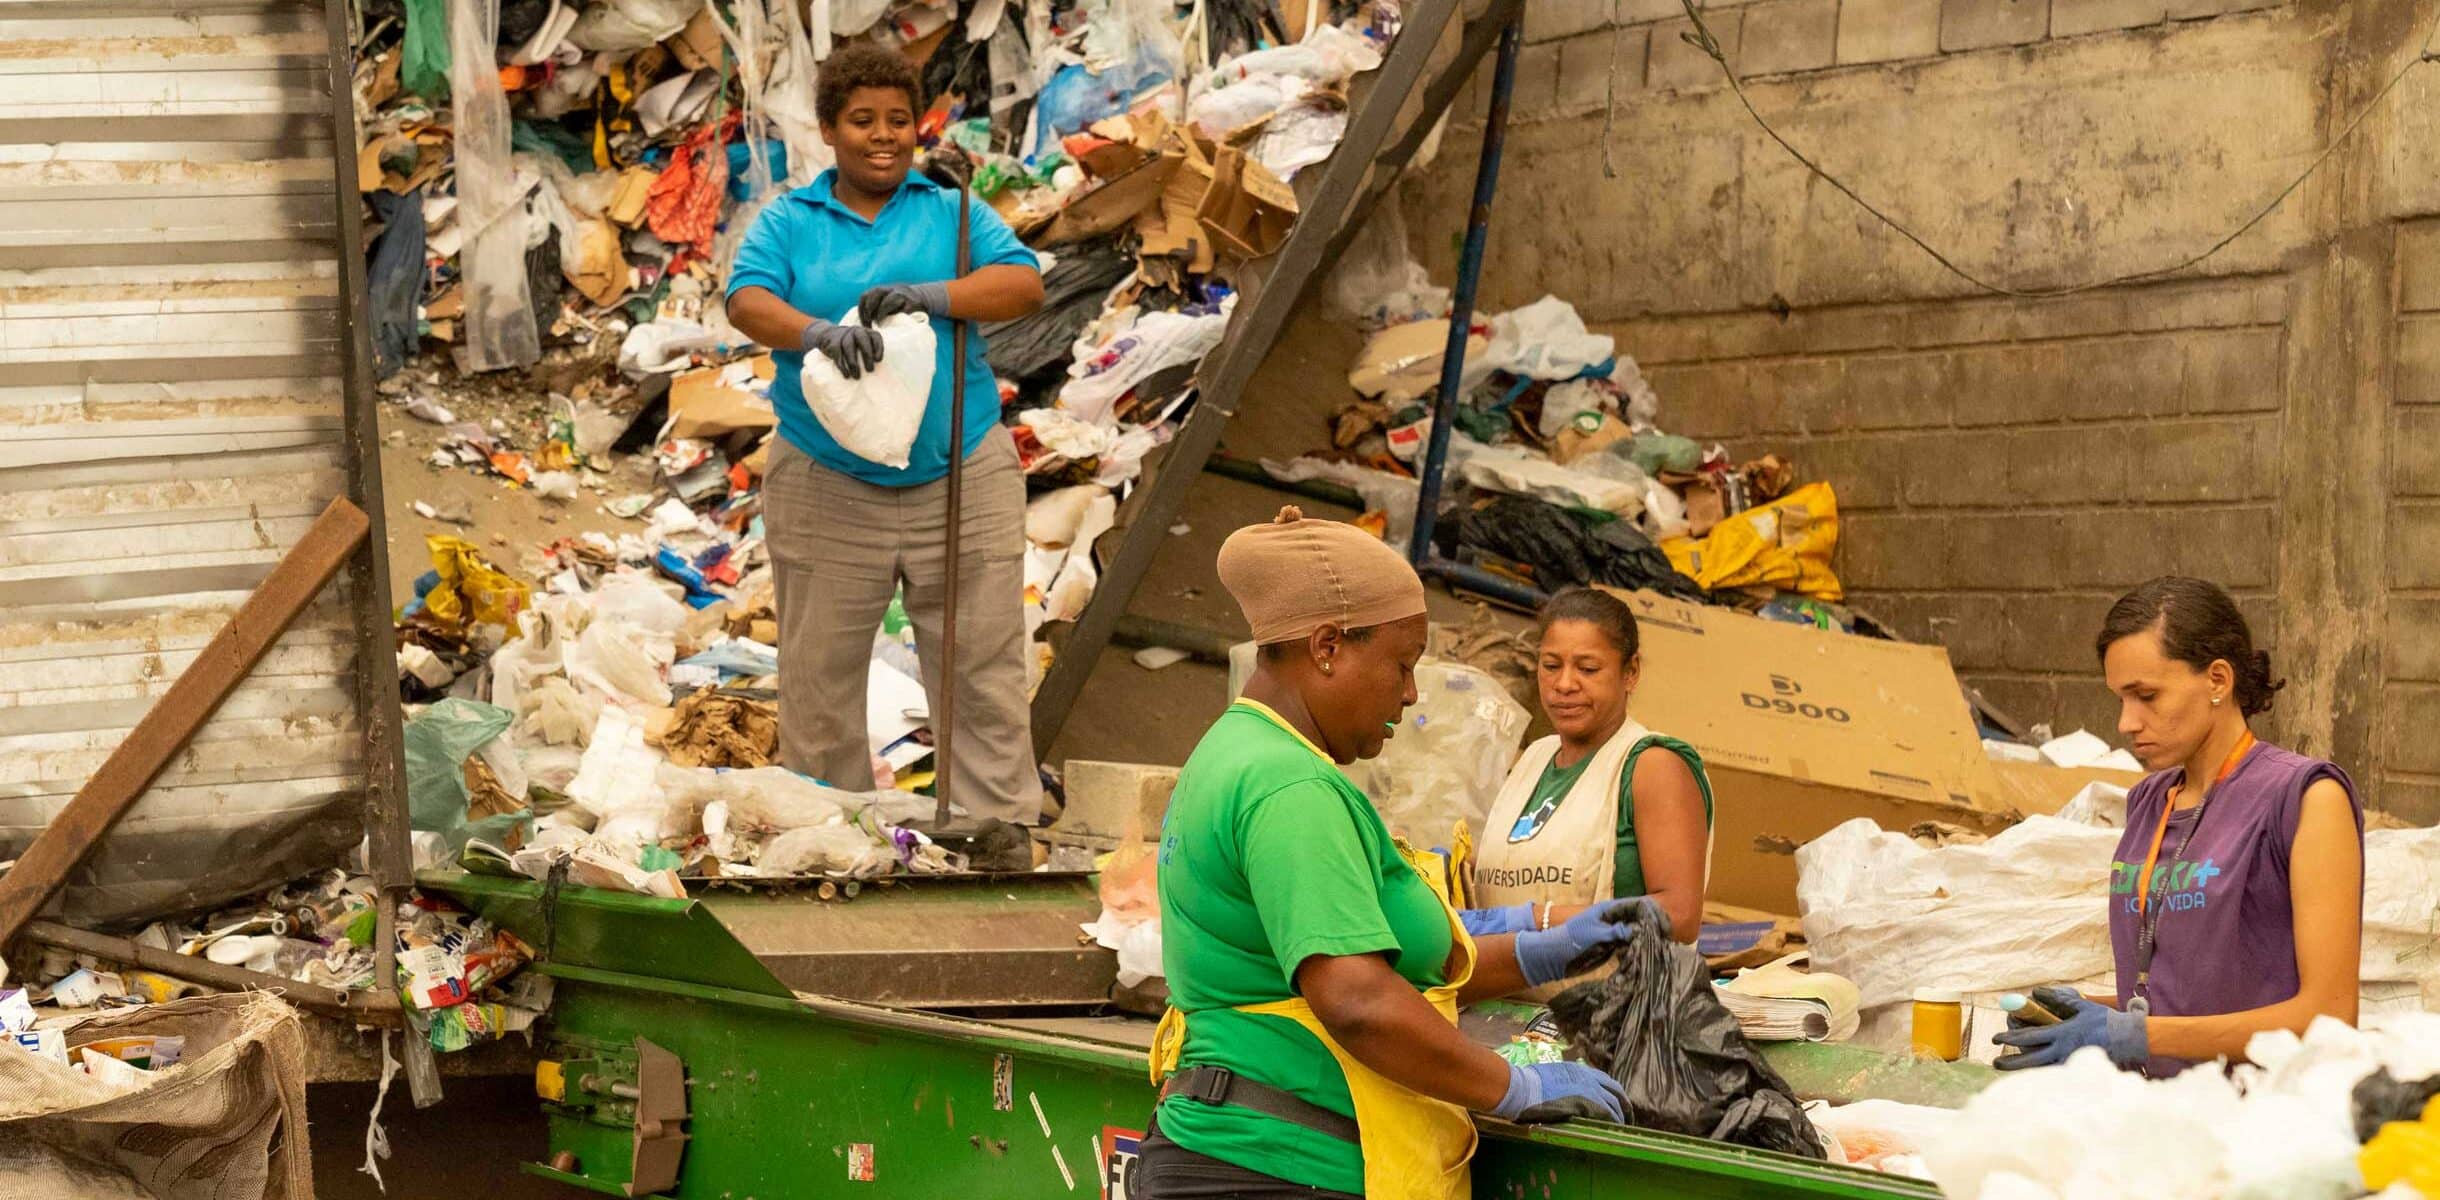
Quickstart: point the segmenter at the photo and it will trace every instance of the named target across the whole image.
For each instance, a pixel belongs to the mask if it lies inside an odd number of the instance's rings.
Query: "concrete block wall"
[[[1806,478],[1831,481],[1839,499],[1842,544],[1836,568],[1857,603],[1913,638],[1945,644],[1962,677],[2012,716],[2112,734],[2116,707],[2100,681],[2091,640],[2109,603],[2135,581],[2170,572],[2218,579],[2244,601],[2260,634],[2274,638],[2284,285],[2242,279],[2147,289],[2139,305],[2090,300],[1875,307],[1730,324],[1713,319],[1644,318],[1604,326],[1632,350],[1662,400],[1665,427],[1725,446],[1740,459],[1772,451],[1791,457]]]
[[[2382,632],[2382,786],[2385,803],[2402,810],[2440,814],[2440,740],[2431,733],[2440,717],[2440,223],[2418,223],[2400,231],[2398,242],[2398,295],[2390,461],[2385,484],[2390,500],[2384,529],[2387,603]]]
[[[1711,0],[1697,7],[1740,79],[1764,78],[1850,66],[1881,64],[2187,21],[2276,6],[2284,0]],[[1679,0],[1534,0],[1526,8],[1525,40],[1535,50],[1522,60],[1515,105],[1521,117],[1564,113],[1607,102],[1613,91],[1689,91],[1725,86],[1719,64],[1683,37],[1694,28]],[[1469,94],[1477,116],[1488,108],[1488,70]]]
[[[2439,823],[2440,609],[2440,66],[2415,70],[2285,204],[2202,262],[2144,280],[2045,300],[1995,295],[1951,272],[1807,170],[1757,129],[1708,59],[1678,36],[1688,23],[1675,0],[1537,3],[1495,210],[1482,304],[1493,311],[1556,293],[1641,363],[1663,400],[1663,425],[1752,454],[1776,450],[1838,488],[1843,514],[1838,568],[1856,603],[1949,650],[1964,677],[2021,719],[2114,735],[2114,705],[2100,681],[2090,641],[2112,597],[2168,571],[2213,577],[2237,593],[2289,682],[2265,732],[2349,768],[2373,804],[2414,820]],[[2169,267],[2229,235],[2308,166],[2422,42],[2424,17],[2409,4],[2195,0],[1714,0],[1704,15],[1758,110],[1828,170],[1985,280],[2036,291]],[[1449,279],[1470,190],[1488,70],[1432,166],[1403,191],[1412,247],[1439,279]]]

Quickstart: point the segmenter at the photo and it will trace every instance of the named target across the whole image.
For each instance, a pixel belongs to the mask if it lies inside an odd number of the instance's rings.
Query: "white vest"
[[[1522,752],[1490,810],[1475,852],[1473,904],[1488,908],[1527,902],[1566,905],[1592,904],[1612,898],[1620,799],[1626,769],[1637,748],[1657,735],[1630,717],[1594,753],[1589,764],[1540,828],[1521,840],[1512,840],[1516,824],[1531,802],[1535,788],[1561,746],[1556,734],[1539,740]],[[1708,884],[1710,843],[1707,837],[1704,879]]]

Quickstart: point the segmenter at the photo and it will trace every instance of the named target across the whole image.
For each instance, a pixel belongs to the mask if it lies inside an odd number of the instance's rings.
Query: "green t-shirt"
[[[1698,753],[1687,742],[1657,734],[1648,736],[1631,750],[1622,773],[1616,827],[1616,842],[1611,897],[1624,898],[1645,895],[1648,891],[1642,870],[1638,837],[1635,829],[1632,784],[1636,763],[1645,750],[1657,745],[1679,755],[1692,771],[1703,799],[1707,826],[1713,818],[1713,799],[1709,780]],[[1569,794],[1596,755],[1589,753],[1570,766],[1561,769],[1554,760],[1545,767],[1523,811],[1530,816],[1543,808],[1554,808]]]
[[[1231,1012],[1235,1007],[1290,999],[1295,968],[1309,957],[1388,953],[1396,972],[1420,990],[1441,984],[1454,941],[1442,902],[1401,856],[1371,803],[1338,769],[1263,710],[1240,701],[1215,721],[1181,771],[1163,825],[1157,877],[1162,919],[1164,968],[1172,1004],[1187,1015],[1180,1066],[1215,1065],[1351,1117],[1353,1102],[1339,1065],[1319,1039],[1288,1017]],[[1158,1108],[1163,1135],[1190,1150],[1302,1185],[1353,1193],[1363,1191],[1363,1158],[1357,1145],[1244,1108],[1173,1098]]]

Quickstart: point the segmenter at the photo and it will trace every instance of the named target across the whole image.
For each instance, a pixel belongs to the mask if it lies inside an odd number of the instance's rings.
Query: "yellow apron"
[[[1469,1200],[1470,1162],[1478,1140],[1472,1118],[1464,1107],[1429,1097],[1386,1078],[1354,1058],[1332,1038],[1303,997],[1239,1007],[1235,1011],[1285,1017],[1307,1029],[1339,1062],[1353,1101],[1363,1152],[1365,1196],[1370,1200]],[[1421,993],[1454,1027],[1457,1021],[1457,996],[1475,969],[1475,947],[1449,903],[1443,859],[1393,838],[1397,850],[1439,898],[1451,930],[1457,964],[1445,984]],[[1186,1013],[1171,1007],[1160,1021],[1151,1050],[1151,1078],[1156,1085],[1175,1070],[1186,1034]],[[1239,700],[1293,735],[1327,763],[1328,758],[1275,713],[1259,703]]]

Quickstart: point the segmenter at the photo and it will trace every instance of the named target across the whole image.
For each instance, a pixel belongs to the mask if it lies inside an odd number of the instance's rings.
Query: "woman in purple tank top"
[[[2086,1046],[2101,1047],[2117,1065],[2160,1077],[2207,1059],[2241,1059],[2252,1035],[2275,1028],[2300,1032],[2317,1016],[2356,1020],[2363,897],[2362,812],[2350,779],[2334,765],[2255,740],[2247,720],[2267,710],[2280,686],[2232,599],[2219,586],[2199,579],[2164,577],[2142,585],[2112,606],[2096,644],[2109,687],[2121,699],[2119,730],[2151,774],[2129,794],[2124,834],[2110,864],[2109,923],[2118,980],[2114,1002],[2081,998],[2069,989],[2037,989],[2036,998],[2063,1020],[2035,1026],[2018,1017],[1994,1040],[2019,1050],[1997,1061],[2002,1070],[2049,1065]]]

